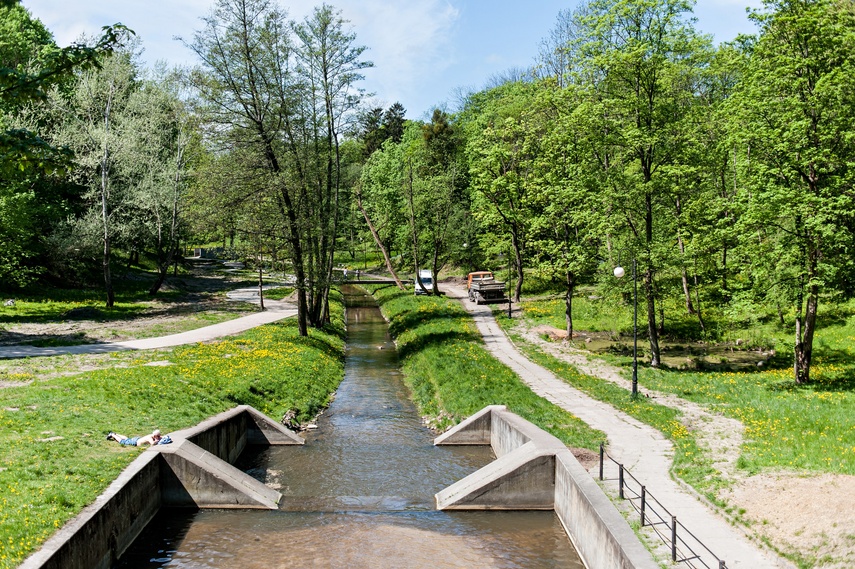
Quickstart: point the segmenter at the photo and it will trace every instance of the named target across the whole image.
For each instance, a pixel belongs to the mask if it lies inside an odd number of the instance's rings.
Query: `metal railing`
[[[617,481],[619,498],[628,501],[640,516],[640,523],[643,528],[650,528],[670,550],[671,561],[675,563],[682,563],[693,569],[726,569],[726,563],[716,555],[692,533],[651,494],[641,482],[632,475],[627,468],[607,454],[601,443],[600,447],[599,480],[604,481]],[[604,478],[605,459],[617,466],[617,478]]]

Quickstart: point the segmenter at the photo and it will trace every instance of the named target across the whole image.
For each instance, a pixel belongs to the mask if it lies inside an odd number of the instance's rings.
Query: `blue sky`
[[[357,35],[357,42],[368,47],[364,57],[374,62],[375,67],[366,71],[365,89],[376,94],[374,105],[386,107],[398,100],[406,107],[408,118],[425,118],[433,107],[446,103],[453,108],[460,89],[479,89],[493,76],[508,69],[530,66],[536,58],[540,42],[553,29],[559,10],[575,8],[577,0],[326,0],[341,10]],[[200,17],[209,13],[214,0],[23,0],[22,4],[51,30],[60,45],[67,45],[84,33],[95,36],[103,25],[120,22],[135,30],[144,47],[143,59],[150,63],[161,59],[176,65],[194,64],[193,54],[172,37],[192,38],[193,32],[201,27]],[[760,7],[762,0],[698,0],[695,10],[698,30],[714,35],[716,42],[730,40],[740,33],[752,33],[756,30],[746,16],[746,7]],[[292,19],[303,19],[320,0],[280,0]]]

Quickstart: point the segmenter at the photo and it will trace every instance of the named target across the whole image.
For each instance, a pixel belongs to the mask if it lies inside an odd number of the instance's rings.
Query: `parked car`
[[[433,290],[433,280],[431,270],[420,270],[418,276],[418,281],[415,285],[415,295],[431,294]],[[420,282],[422,286],[418,286]],[[424,291],[422,288],[423,285]]]

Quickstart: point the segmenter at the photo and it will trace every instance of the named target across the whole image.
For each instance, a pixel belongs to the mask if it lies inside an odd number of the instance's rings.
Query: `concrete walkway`
[[[171,347],[208,341],[226,336],[237,334],[258,326],[296,315],[296,307],[290,303],[265,299],[265,310],[260,312],[228,321],[180,333],[159,337],[118,342],[50,347],[40,347],[23,345],[13,346],[0,346],[0,359],[53,356],[69,354],[87,354],[104,353],[129,350],[146,350]],[[227,293],[230,299],[258,303],[258,288],[254,288],[240,289]]]
[[[450,298],[457,298],[472,315],[489,351],[519,375],[536,393],[573,414],[593,428],[603,431],[608,436],[608,453],[627,468],[677,519],[717,555],[725,561],[728,569],[778,569],[795,567],[787,561],[752,544],[743,533],[711,509],[693,493],[685,489],[671,478],[669,471],[672,463],[673,451],[671,443],[657,430],[640,422],[607,404],[596,400],[569,385],[546,369],[530,361],[517,350],[497,324],[489,306],[478,306],[468,301],[466,292],[462,287],[446,285],[442,287]],[[717,567],[709,562],[708,567]]]

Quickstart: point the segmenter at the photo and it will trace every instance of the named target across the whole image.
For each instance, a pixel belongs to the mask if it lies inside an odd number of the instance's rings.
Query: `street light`
[[[633,302],[634,306],[633,323],[633,357],[632,380],[631,397],[634,399],[638,397],[637,380],[637,317],[638,313],[636,267],[636,259],[633,259],[632,271],[633,287]],[[613,271],[615,277],[619,279],[625,275],[624,267],[618,266]]]
[[[508,282],[507,286],[508,292],[508,318],[511,319],[512,317],[512,308],[511,285],[511,251],[509,248],[508,261]]]

